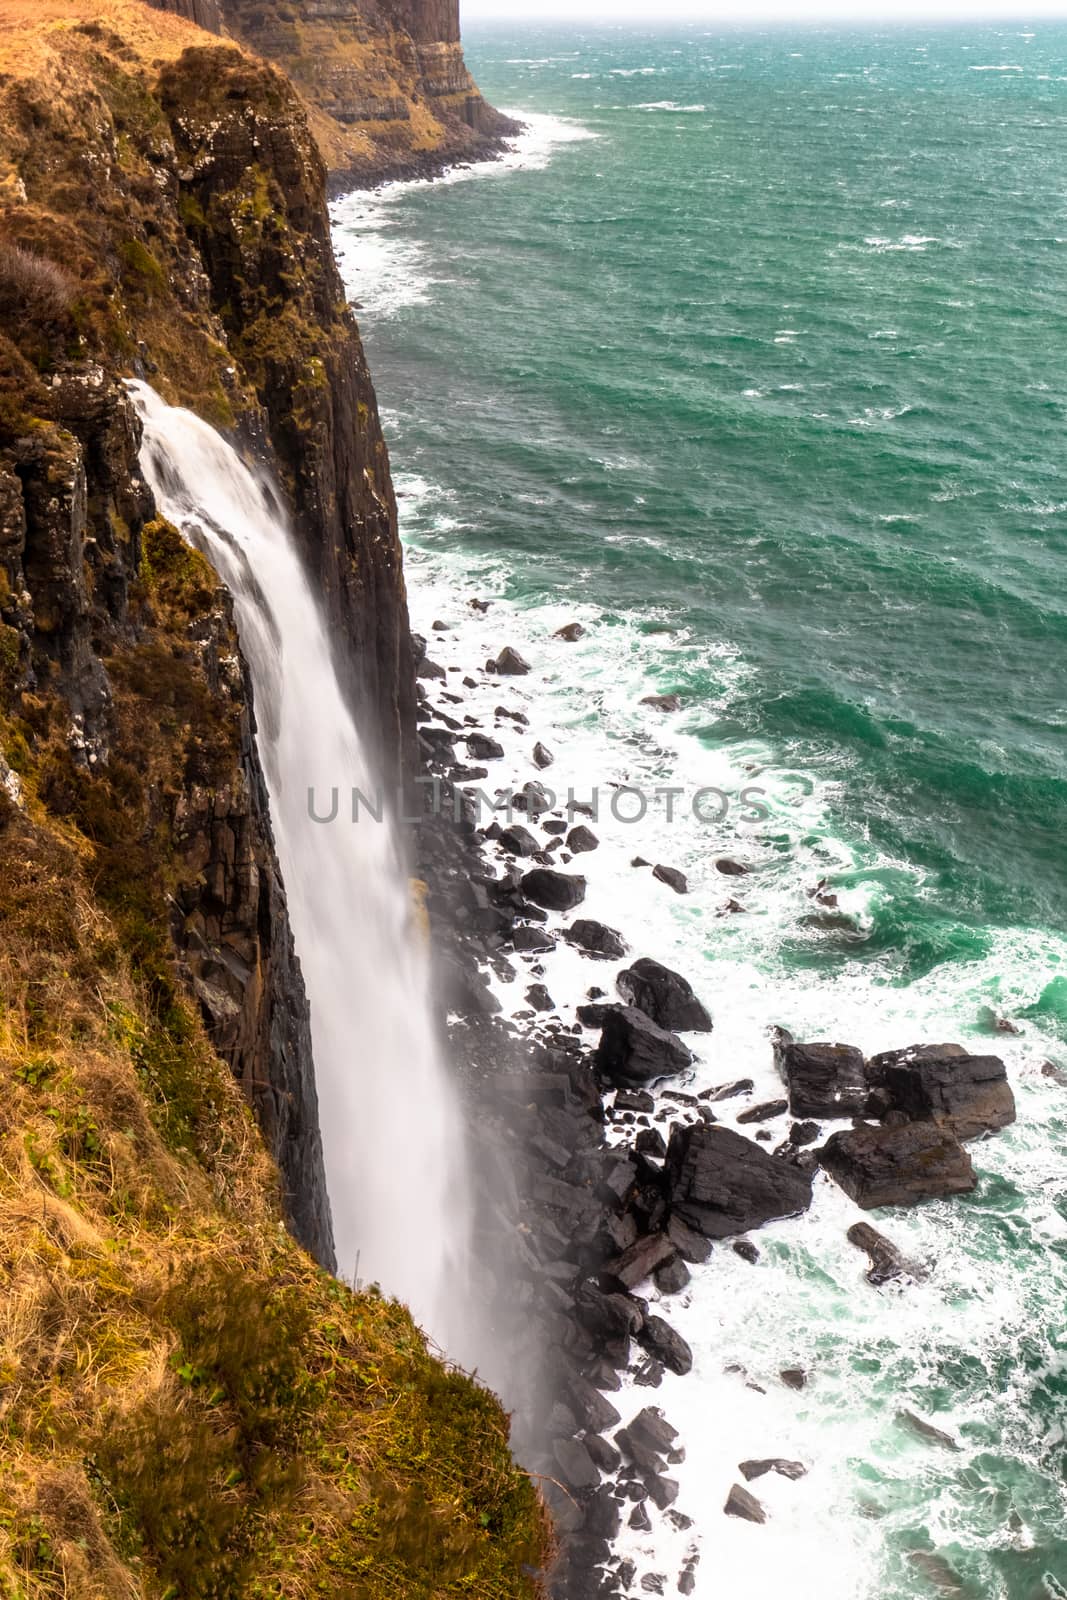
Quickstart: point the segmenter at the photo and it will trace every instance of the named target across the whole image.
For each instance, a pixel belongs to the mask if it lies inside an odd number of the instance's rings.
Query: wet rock
[[[786,1112],[789,1108],[787,1100],[775,1100],[755,1106],[738,1115],[736,1120],[740,1124],[746,1124],[761,1123]]]
[[[655,1315],[650,1315],[645,1318],[643,1326],[636,1335],[638,1342],[646,1352],[676,1374],[683,1375],[691,1370],[693,1363],[692,1351],[686,1340],[663,1319]]]
[[[641,1580],[641,1590],[646,1593],[660,1595],[664,1595],[666,1579],[665,1575],[657,1573],[644,1574]]]
[[[681,709],[681,697],[677,694],[647,695],[641,699],[640,704],[648,706],[652,708],[666,713],[675,712]]]
[[[597,849],[599,845],[599,839],[586,825],[578,825],[569,832],[566,841],[567,848],[574,854],[586,853]]]
[[[864,1055],[856,1048],[835,1043],[818,1043],[804,1044],[785,1038],[776,1043],[775,1058],[788,1087],[790,1109],[797,1118],[848,1117],[862,1114],[866,1110],[869,1090]]]
[[[647,1510],[643,1502],[635,1505],[628,1520],[628,1526],[636,1531],[645,1532],[651,1531],[651,1521]]]
[[[732,858],[724,857],[716,860],[715,865],[717,871],[721,874],[729,876],[740,876],[747,875],[750,870],[747,866]]]
[[[937,1123],[961,1140],[974,1138],[984,1132],[997,1130],[1015,1121],[1016,1107],[1003,1060],[993,1055],[968,1055],[955,1046],[945,1053],[944,1048],[927,1046],[875,1056],[871,1063],[872,1074],[884,1094],[888,1111],[901,1111],[912,1121]]]
[[[553,1454],[560,1470],[563,1480],[573,1488],[580,1489],[596,1487],[600,1481],[600,1474],[584,1442],[574,1439],[557,1439],[553,1444]]]
[[[914,1122],[892,1127],[863,1126],[833,1135],[821,1151],[822,1166],[863,1210],[888,1205],[911,1205],[921,1200],[971,1192],[977,1185],[971,1159],[951,1133],[935,1124]]]
[[[525,998],[527,1002],[536,1012],[552,1012],[555,1008],[555,1004],[546,987],[542,984],[534,984],[525,991]]]
[[[663,1160],[666,1155],[666,1144],[659,1129],[650,1127],[643,1130],[636,1138],[634,1142],[635,1150],[656,1160]]]
[[[657,1268],[674,1259],[675,1248],[663,1233],[654,1233],[641,1238],[604,1268],[605,1273],[626,1288],[632,1290],[652,1275]]]
[[[796,1149],[804,1148],[816,1142],[821,1135],[821,1129],[818,1123],[810,1121],[796,1122],[789,1129],[788,1142]]]
[[[655,1110],[655,1102],[652,1096],[643,1090],[635,1089],[621,1088],[616,1092],[615,1103],[616,1109],[648,1114]]]
[[[667,1234],[681,1259],[692,1264],[702,1264],[710,1258],[712,1247],[710,1241],[683,1221],[681,1217],[671,1214],[667,1224]]]
[[[554,835],[561,835],[566,833],[568,825],[562,818],[550,818],[544,821],[542,825],[546,833]]]
[[[647,867],[651,864],[647,860],[639,856],[632,858],[631,863],[631,868],[642,868]]]
[[[483,733],[473,732],[466,737],[466,742],[469,755],[476,761],[482,761],[502,758],[504,752],[503,747],[495,740]]]
[[[513,824],[500,832],[498,841],[502,848],[514,855],[521,857],[535,856],[541,848],[539,842],[531,832],[520,824]]]
[[[627,1295],[605,1293],[586,1283],[576,1299],[576,1313],[580,1322],[597,1339],[609,1341],[634,1336],[641,1327],[644,1319],[640,1306]]]
[[[754,1481],[760,1477],[772,1472],[794,1481],[798,1480],[806,1475],[807,1469],[802,1463],[780,1458],[759,1459],[740,1462],[739,1469],[747,1482]]]
[[[747,1078],[728,1083],[717,1088],[704,1092],[699,1098],[715,1103],[738,1097],[752,1092],[754,1085],[753,1080]]]
[[[644,1361],[633,1374],[633,1381],[636,1386],[657,1388],[661,1385],[665,1373],[665,1369],[662,1363],[651,1358]]]
[[[576,1009],[576,1015],[583,1027],[594,1029],[602,1029],[605,1018],[609,1012],[618,1008],[612,1003],[598,1002],[580,1005]]]
[[[552,765],[555,759],[551,751],[542,742],[537,742],[533,748],[532,757],[534,764],[538,769],[543,770]]]
[[[530,669],[529,665],[513,647],[507,646],[497,656],[493,664],[487,663],[487,669],[501,675],[525,675],[529,673]]]
[[[609,1441],[596,1434],[587,1434],[583,1442],[590,1457],[596,1466],[602,1473],[609,1474],[617,1471],[621,1460],[619,1452]]]
[[[642,1012],[632,1007],[621,1007],[607,1012],[596,1056],[597,1067],[610,1082],[638,1086],[684,1071],[694,1061],[691,1052],[674,1034],[659,1027]]]
[[[718,915],[740,914],[745,913],[747,908],[735,898],[730,898],[719,908]]]
[[[927,1275],[925,1268],[908,1261],[891,1241],[868,1224],[860,1222],[850,1226],[846,1235],[850,1243],[867,1253],[870,1263],[867,1279],[872,1285],[878,1286],[897,1278],[924,1279]]]
[[[897,1423],[925,1442],[959,1452],[961,1447],[956,1439],[910,1410],[902,1409],[895,1414]]]
[[[527,953],[544,952],[554,949],[556,944],[555,937],[542,927],[528,924],[520,924],[515,926],[510,935],[512,944],[515,950]]]
[[[569,1392],[579,1423],[594,1433],[600,1434],[617,1425],[620,1420],[619,1412],[594,1385],[581,1375],[576,1374],[570,1379]]]
[[[712,1021],[705,1007],[696,997],[691,986],[685,978],[651,958],[641,958],[617,977],[617,986],[627,1003],[648,1015],[661,1028],[679,1032],[711,1032]]]
[[[781,1370],[778,1375],[785,1386],[796,1391],[800,1391],[807,1387],[809,1379],[806,1370],[802,1368],[796,1367]]]
[[[566,874],[549,868],[536,868],[524,876],[521,881],[522,891],[534,904],[553,911],[566,911],[580,904],[585,897],[587,885],[584,877]]]
[[[511,804],[514,809],[535,819],[551,809],[555,799],[544,786],[535,782],[529,782],[511,796]]]
[[[619,932],[591,919],[579,919],[565,932],[564,937],[583,951],[597,959],[617,959],[625,955],[627,948]]]
[[[576,642],[585,635],[586,630],[581,623],[572,622],[556,630],[553,636],[566,642]]]
[[[653,869],[653,877],[671,888],[678,894],[688,894],[688,884],[685,875],[677,869],[658,863]]]
[[[675,1255],[672,1259],[657,1269],[653,1275],[653,1280],[658,1290],[664,1294],[674,1294],[682,1291],[690,1283],[690,1273],[685,1263],[679,1255]]]
[[[737,1239],[732,1242],[732,1248],[735,1254],[750,1264],[754,1264],[760,1260],[760,1251],[754,1243],[747,1239]]]
[[[660,1511],[665,1511],[677,1500],[679,1489],[677,1481],[666,1476],[654,1475],[649,1475],[646,1482],[650,1498]]]
[[[767,1515],[762,1505],[751,1492],[736,1483],[731,1488],[724,1507],[724,1514],[762,1525],[767,1521]]]
[[[793,1165],[771,1155],[735,1131],[719,1126],[701,1123],[672,1131],[664,1172],[672,1212],[710,1240],[749,1231],[767,1221],[799,1214],[810,1206],[812,1195],[811,1177]]]

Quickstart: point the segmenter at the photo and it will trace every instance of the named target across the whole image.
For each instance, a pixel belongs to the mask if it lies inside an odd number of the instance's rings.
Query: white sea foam
[[[683,105],[673,101],[655,102],[639,104],[636,109],[646,111],[660,111],[678,113],[703,113],[708,108],[702,104]]]
[[[357,308],[379,317],[390,317],[431,297],[436,282],[429,266],[429,254],[421,242],[400,231],[404,225],[395,205],[406,192],[433,184],[454,184],[478,178],[503,176],[522,170],[544,170],[558,146],[596,138],[597,134],[574,120],[545,114],[517,110],[506,112],[524,125],[520,134],[506,142],[505,153],[494,159],[453,167],[434,179],[397,180],[372,190],[357,190],[335,201],[331,207],[334,247],[345,285]]]

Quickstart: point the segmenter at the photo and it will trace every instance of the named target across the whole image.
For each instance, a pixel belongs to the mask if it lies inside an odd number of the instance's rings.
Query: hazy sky
[[[992,18],[1021,26],[1043,18],[1067,18],[1067,0],[963,0],[462,0],[463,16],[470,21],[536,22],[542,20],[606,21],[616,23],[679,20],[714,23],[813,22],[831,21],[864,25],[895,21],[986,21]]]

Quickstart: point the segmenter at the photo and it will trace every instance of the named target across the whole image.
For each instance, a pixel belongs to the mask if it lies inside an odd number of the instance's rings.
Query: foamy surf
[[[346,287],[359,310],[368,310],[377,317],[389,317],[430,297],[435,282],[427,266],[427,251],[419,241],[394,231],[404,225],[392,209],[404,194],[432,184],[446,185],[546,168],[558,147],[600,137],[573,119],[514,109],[504,113],[522,123],[521,133],[505,142],[505,151],[495,158],[453,166],[437,177],[394,181],[370,190],[356,190],[334,201],[331,207],[334,249]]]

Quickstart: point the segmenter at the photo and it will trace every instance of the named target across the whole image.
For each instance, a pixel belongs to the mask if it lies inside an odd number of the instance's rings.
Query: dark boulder
[[[540,843],[531,832],[520,824],[512,824],[500,833],[498,841],[502,848],[511,854],[523,857],[529,857],[537,854],[540,849]]]
[[[751,1492],[739,1485],[734,1484],[731,1488],[724,1507],[725,1514],[762,1525],[767,1521],[767,1515],[762,1505]]]
[[[657,863],[653,868],[653,877],[671,888],[678,894],[685,894],[689,891],[686,876],[678,869]]]
[[[681,697],[677,694],[661,694],[644,696],[639,703],[664,712],[675,712],[681,709]]]
[[[863,1210],[888,1205],[910,1205],[922,1200],[972,1192],[977,1182],[969,1156],[950,1132],[930,1122],[889,1127],[863,1126],[834,1134],[821,1151],[822,1166]]]
[[[537,742],[533,748],[532,757],[534,764],[538,769],[543,770],[552,765],[555,759],[551,751],[542,742]]]
[[[611,1011],[619,1008],[611,1003],[596,1002],[581,1005],[576,1008],[576,1016],[583,1027],[594,1029],[602,1029],[606,1015]]]
[[[911,1278],[919,1281],[927,1276],[925,1268],[908,1261],[891,1241],[867,1223],[860,1222],[853,1225],[847,1230],[847,1240],[868,1254],[870,1265],[866,1279],[875,1287],[897,1278]]]
[[[750,1079],[744,1079],[731,1082],[704,1093],[700,1098],[716,1103],[751,1093],[754,1087],[754,1082]]]
[[[712,1247],[710,1241],[687,1224],[678,1215],[670,1215],[667,1225],[667,1234],[682,1260],[694,1264],[702,1264],[709,1259]]]
[[[802,1463],[780,1458],[770,1458],[740,1462],[739,1469],[748,1483],[772,1471],[793,1481],[798,1480],[806,1475],[807,1469]]]
[[[596,1057],[597,1067],[610,1081],[624,1085],[640,1085],[682,1072],[691,1065],[694,1056],[673,1033],[659,1027],[642,1012],[632,1007],[619,1007],[606,1014]]]
[[[563,911],[571,909],[581,903],[586,893],[586,881],[582,876],[565,874],[550,868],[536,868],[522,878],[521,886],[524,894],[535,904],[548,910]]]
[[[757,1246],[750,1240],[743,1238],[732,1240],[732,1251],[749,1264],[756,1264],[760,1258],[760,1252]]]
[[[787,1100],[775,1100],[752,1107],[739,1114],[736,1120],[740,1124],[749,1124],[760,1123],[785,1113],[789,1108]]]
[[[563,934],[567,941],[597,959],[618,959],[626,954],[626,946],[619,932],[591,919],[579,919]]]
[[[685,978],[651,958],[641,958],[617,977],[617,987],[628,1003],[646,1014],[661,1028],[679,1032],[709,1032],[712,1028],[712,1021],[705,1007],[696,997],[691,986]]]
[[[557,1439],[553,1445],[553,1452],[563,1481],[574,1489],[596,1488],[600,1481],[600,1473],[584,1443],[576,1439]]]
[[[795,1391],[801,1391],[806,1388],[809,1380],[808,1375],[805,1369],[799,1367],[783,1369],[779,1372],[779,1377],[785,1386]]]
[[[679,1255],[675,1256],[657,1269],[653,1275],[653,1280],[658,1290],[664,1294],[674,1294],[682,1291],[690,1283],[690,1273],[685,1263]]]
[[[497,741],[482,733],[474,732],[467,735],[466,742],[470,757],[476,761],[483,761],[501,758],[504,753],[503,748]]]
[[[583,637],[586,631],[583,625],[577,622],[567,624],[556,630],[553,636],[566,642],[576,642]]]
[[[614,1473],[619,1467],[621,1458],[619,1452],[609,1441],[596,1434],[587,1434],[583,1442],[590,1457],[602,1473]]]
[[[897,1412],[896,1419],[897,1423],[925,1442],[956,1451],[960,1450],[960,1445],[954,1437],[912,1411],[904,1409]]]
[[[572,853],[577,854],[590,852],[598,848],[600,839],[584,824],[573,827],[567,836],[566,843],[567,847]]]
[[[660,1267],[674,1259],[676,1252],[670,1240],[663,1233],[654,1233],[639,1239],[604,1268],[604,1272],[628,1290],[632,1290],[648,1278]]]
[[[1016,1107],[1003,1060],[993,1055],[968,1055],[957,1047],[926,1047],[882,1054],[871,1061],[872,1074],[883,1093],[887,1112],[900,1111],[912,1121],[932,1121],[951,1132],[962,1141],[1001,1128],[1015,1121]]]
[[[618,1411],[595,1386],[585,1378],[576,1374],[570,1379],[569,1388],[577,1417],[583,1426],[599,1434],[617,1425],[621,1419]]]
[[[529,987],[525,994],[526,1001],[536,1012],[552,1012],[555,1008],[555,1004],[545,985],[537,983]]]
[[[513,647],[507,646],[499,653],[492,668],[499,675],[525,675],[529,673],[530,669],[529,665]]]
[[[866,1110],[869,1090],[863,1053],[856,1048],[835,1043],[802,1044],[786,1039],[775,1047],[776,1060],[788,1087],[790,1108],[797,1118],[850,1117],[863,1114]]]
[[[532,953],[549,951],[555,948],[556,938],[542,927],[525,924],[518,924],[512,930],[510,936],[512,945],[516,951]]]
[[[672,1131],[664,1170],[671,1211],[685,1223],[712,1240],[742,1233],[771,1220],[796,1215],[811,1206],[812,1177],[792,1164],[771,1155],[735,1131],[717,1125],[697,1124]]]
[[[681,1375],[688,1373],[693,1365],[692,1350],[686,1341],[663,1319],[655,1315],[650,1315],[645,1318],[643,1326],[636,1335],[639,1345],[653,1358],[675,1373]]]
[[[716,860],[715,865],[717,871],[723,875],[732,876],[739,876],[746,875],[751,871],[748,867],[732,858],[724,857]]]

